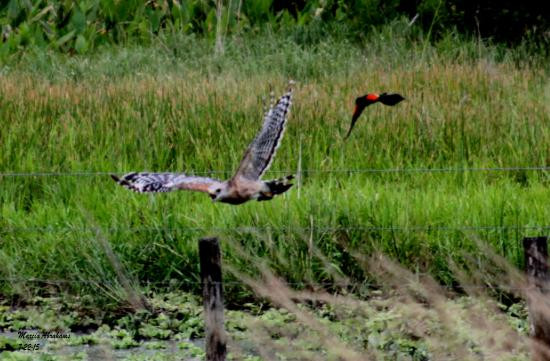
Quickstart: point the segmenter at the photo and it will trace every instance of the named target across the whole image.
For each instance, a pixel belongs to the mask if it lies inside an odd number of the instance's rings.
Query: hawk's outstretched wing
[[[221,187],[222,183],[217,180],[205,177],[192,176],[181,173],[164,173],[132,172],[124,175],[120,178],[114,175],[110,175],[117,183],[126,188],[138,192],[167,192],[175,190],[187,190],[204,192],[208,193],[215,192],[216,188]]]
[[[248,148],[244,156],[234,177],[240,176],[252,180],[258,180],[265,172],[269,167],[275,155],[277,149],[282,139],[288,114],[292,101],[292,88],[290,88],[265,115],[262,128]]]

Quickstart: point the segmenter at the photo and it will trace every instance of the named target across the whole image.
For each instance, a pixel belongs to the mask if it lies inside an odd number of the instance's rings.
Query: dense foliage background
[[[0,58],[32,45],[49,47],[64,52],[75,53],[86,53],[104,44],[135,43],[149,43],[161,32],[171,32],[200,34],[219,42],[222,37],[230,33],[257,31],[266,27],[275,30],[306,32],[306,36],[301,41],[313,41],[338,24],[338,33],[353,40],[361,40],[377,26],[402,17],[410,18],[410,26],[417,27],[434,40],[451,31],[511,44],[518,44],[528,40],[531,47],[546,53],[550,39],[550,21],[540,3],[535,1],[487,0],[481,1],[447,0],[355,0],[351,1],[331,0],[297,1],[263,0],[246,1],[240,0],[130,0],[126,1],[110,0],[38,0],[12,0],[0,2],[0,21],[2,43],[0,47]]]

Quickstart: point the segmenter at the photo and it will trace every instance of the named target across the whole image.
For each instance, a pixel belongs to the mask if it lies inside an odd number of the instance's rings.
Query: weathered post
[[[223,307],[222,273],[221,270],[221,254],[218,238],[204,238],[199,240],[199,247],[200,269],[203,292],[204,318],[205,322],[206,344],[206,361],[226,361],[226,337],[224,328]]]
[[[529,314],[530,335],[534,340],[533,360],[537,361],[550,360],[550,304],[546,299],[550,290],[549,285],[548,250],[547,237],[525,237],[523,241],[525,264],[529,285],[532,290],[527,293],[527,298]]]

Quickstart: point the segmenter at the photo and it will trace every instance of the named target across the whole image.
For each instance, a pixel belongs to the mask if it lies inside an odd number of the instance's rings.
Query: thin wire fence
[[[47,279],[31,277],[27,278],[21,277],[0,277],[0,281],[6,282],[21,283],[66,284],[72,284],[109,285],[111,286],[120,285],[119,280],[83,279]],[[458,283],[454,285],[437,284],[437,288],[449,290],[468,289],[497,289],[514,291],[527,290],[532,290],[535,286],[526,284],[524,287],[513,286],[484,284],[464,284]],[[301,281],[303,282],[284,282],[285,285],[295,287],[324,288],[328,287],[333,288],[360,288],[363,286],[357,283],[337,281],[317,282],[313,281],[309,282]],[[201,281],[186,280],[180,279],[162,281],[154,281],[142,280],[141,285],[151,285],[159,286],[164,285],[168,286],[175,285],[202,286]],[[421,283],[422,279],[409,279],[403,281],[403,287],[411,287],[412,285],[405,282],[418,282],[419,287],[427,287]],[[225,280],[219,283],[226,285],[241,285],[246,284],[242,281],[233,281]],[[431,275],[426,273],[420,272],[413,275],[419,277]],[[212,284],[218,282],[210,281]]]
[[[374,232],[440,232],[495,231],[527,231],[532,230],[545,231],[550,230],[550,225],[471,225],[449,226],[423,225],[406,227],[384,226],[352,226],[308,227],[292,226],[277,227],[265,226],[235,227],[186,227],[182,226],[168,227],[93,227],[71,226],[30,227],[8,226],[0,227],[0,234],[23,232],[95,232],[99,230],[103,232],[175,232],[179,231],[196,232],[283,232],[287,231],[304,232],[344,232],[351,231]],[[332,174],[388,173],[437,173],[470,172],[550,171],[550,166],[523,166],[519,167],[458,167],[436,168],[374,168],[352,169],[312,169],[271,171],[268,173]],[[66,171],[52,172],[44,171],[42,172],[0,172],[0,177],[91,177],[104,176],[123,173],[116,171]],[[112,285],[119,284],[117,280],[112,281],[88,279],[51,279],[12,277],[3,277],[0,281],[7,282],[28,282],[50,284],[71,284]],[[288,282],[288,286],[301,287],[335,287],[338,282]],[[200,281],[178,280],[163,281],[141,281],[145,285],[149,284],[156,285],[185,284],[195,286],[201,285]],[[443,289],[455,289],[459,288],[480,289],[499,288],[493,285],[464,285],[460,284],[455,286],[439,285]],[[191,175],[232,174],[234,170],[207,170],[203,171],[190,171],[185,173]],[[227,285],[242,285],[241,281],[223,281]],[[526,287],[503,287],[509,290],[522,290],[530,288]]]
[[[71,233],[78,232],[107,232],[111,233],[124,231],[137,232],[170,232],[183,231],[198,232],[213,231],[226,232],[230,231],[245,232],[295,231],[310,232],[368,231],[411,232],[437,231],[450,232],[483,231],[505,231],[522,230],[526,231],[533,230],[545,231],[550,230],[550,225],[533,225],[529,226],[513,225],[484,225],[482,226],[457,226],[453,227],[443,226],[382,227],[248,227],[203,228],[199,227],[112,227],[108,228],[94,227],[22,227],[0,228],[0,235],[8,233],[25,232],[67,232]],[[110,281],[98,279],[45,279],[33,277],[26,278],[20,277],[0,277],[0,281],[18,283],[22,282],[52,284],[67,284],[116,285],[120,283],[116,280]],[[459,289],[493,289],[500,288],[510,290],[526,290],[530,286],[520,287],[501,287],[493,285],[478,285],[459,284],[454,286],[440,285],[442,289],[454,290]],[[176,284],[194,286],[201,285],[200,281],[180,279],[161,281],[141,281],[143,285],[167,286]],[[295,287],[338,287],[338,281],[318,282],[286,282],[287,285]],[[241,281],[223,281],[227,285],[242,285]],[[421,277],[431,275],[424,272],[416,272],[415,276]],[[346,286],[359,287],[355,283]]]
[[[520,166],[516,167],[454,167],[432,168],[369,168],[347,169],[312,169],[272,170],[267,173],[283,174],[296,173],[306,174],[355,173],[441,173],[464,172],[502,172],[525,171],[541,171],[543,172],[550,171],[550,166]],[[0,172],[0,177],[84,177],[107,176],[114,174],[128,173],[119,171],[59,171],[51,172],[47,171],[29,172],[11,172]],[[201,171],[193,171],[181,172],[186,174],[193,175],[226,174],[232,174],[235,170],[205,170]]]
[[[424,225],[420,226],[401,227],[387,226],[378,226],[320,227],[310,226],[306,227],[294,226],[273,227],[265,226],[233,227],[187,227],[183,226],[167,227],[76,227],[69,226],[45,227],[0,227],[0,234],[4,233],[45,232],[50,232],[54,233],[61,232],[95,232],[99,231],[112,233],[119,232],[176,232],[180,231],[185,232],[236,232],[240,233],[253,232],[339,232],[351,231],[412,232],[440,232],[485,231],[542,230],[540,231],[550,230],[550,225],[491,225],[469,226],[441,226]]]
[[[201,232],[210,231],[227,232],[231,231],[244,232],[269,232],[278,231],[327,232],[352,231],[425,232],[431,231],[454,232],[481,231],[527,231],[531,230],[550,231],[550,225],[484,225],[480,226],[457,226],[453,227],[443,226],[382,227],[250,227],[203,228],[199,227],[113,227],[109,228],[93,227],[30,227],[0,228],[0,235],[8,233],[25,232],[67,232],[71,233],[98,232],[107,232],[111,233],[124,231],[135,232],[175,232],[180,231]],[[116,285],[117,281],[70,279],[44,279],[32,277],[27,278],[17,277],[0,277],[0,281],[9,282],[29,282],[51,284],[91,284]],[[501,288],[509,290],[522,290],[530,287],[501,287],[493,285],[478,285],[459,284],[454,286],[440,285],[441,288],[453,290],[460,289],[490,289]],[[327,282],[288,282],[288,286],[301,287],[331,287],[338,286],[337,280]],[[173,284],[200,285],[200,281],[178,279],[163,281],[142,281],[146,285],[169,285]],[[241,281],[227,281],[223,284],[243,285]],[[416,272],[415,276],[431,275],[428,273]],[[355,287],[358,285],[349,285]]]

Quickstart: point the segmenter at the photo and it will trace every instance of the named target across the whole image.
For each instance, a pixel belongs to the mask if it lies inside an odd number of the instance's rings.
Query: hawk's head
[[[218,184],[211,187],[210,188],[208,192],[213,202],[219,201],[228,196],[228,191],[226,182],[221,185]]]

